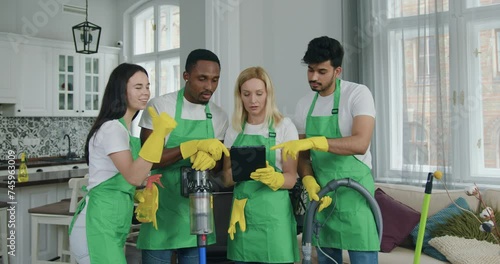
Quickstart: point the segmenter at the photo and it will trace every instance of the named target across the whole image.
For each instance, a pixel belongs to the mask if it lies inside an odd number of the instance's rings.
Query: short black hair
[[[321,63],[330,60],[331,65],[335,68],[341,66],[344,54],[344,50],[340,42],[335,39],[325,36],[315,38],[309,42],[307,50],[302,60],[305,64],[312,64]]]
[[[199,60],[203,60],[216,62],[219,66],[220,69],[220,63],[219,59],[216,54],[209,50],[203,49],[197,49],[192,51],[191,51],[186,60],[185,69],[185,71],[189,73]]]

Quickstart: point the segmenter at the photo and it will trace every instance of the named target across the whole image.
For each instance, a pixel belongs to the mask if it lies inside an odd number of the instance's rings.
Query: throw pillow
[[[423,240],[422,251],[426,254],[432,257],[442,261],[446,261],[446,257],[433,247],[429,245],[429,241],[432,237],[431,234],[438,224],[444,223],[450,218],[461,213],[461,209],[456,206],[455,203],[461,207],[465,209],[470,210],[469,206],[467,202],[464,198],[460,197],[454,201],[456,202],[450,204],[450,205],[427,219]],[[420,223],[411,231],[411,235],[416,245]],[[431,197],[431,203],[432,201],[432,195]]]
[[[479,263],[484,264],[496,264],[500,263],[500,250],[499,245],[484,241],[479,241],[475,239],[468,239],[451,236],[435,237],[429,241],[429,244],[444,254],[449,261],[453,264],[475,264]]]
[[[494,243],[497,242],[491,233],[482,232],[479,228],[480,223],[472,213],[462,211],[460,214],[452,216],[444,223],[438,224],[435,228],[431,233],[431,237],[437,237],[446,236],[446,235],[471,239],[483,240]],[[496,215],[500,215],[500,211],[495,211],[494,214]],[[500,217],[497,221],[497,226],[500,226]]]
[[[413,228],[419,221],[420,217],[420,213],[400,202],[388,195],[382,190],[379,187],[375,192],[375,198],[381,210],[383,221],[383,235],[381,245],[381,252],[391,252],[396,247],[403,243],[409,235]]]

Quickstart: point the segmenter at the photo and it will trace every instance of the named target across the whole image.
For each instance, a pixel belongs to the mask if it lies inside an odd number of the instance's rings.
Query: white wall
[[[0,0],[0,32],[5,32],[14,33],[27,36],[22,41],[29,41],[29,37],[43,38],[73,42],[72,31],[73,26],[85,21],[85,16],[77,14],[63,12],[62,8],[62,4],[77,6],[85,8],[85,0]],[[116,41],[121,37],[121,20],[116,18],[120,17],[117,7],[118,0],[88,0],[88,21],[98,25],[102,27],[100,45],[111,46],[115,46]]]
[[[197,48],[207,48],[213,50],[221,58],[221,82],[214,100],[231,114],[233,107],[233,86],[239,72],[249,66],[262,66],[269,72],[276,87],[277,102],[280,109],[286,116],[292,116],[295,111],[295,105],[299,98],[309,90],[306,77],[306,67],[300,62],[308,43],[312,38],[327,35],[337,39],[342,42],[343,38],[342,12],[343,0],[206,0],[204,1],[179,1],[181,13],[181,67],[184,67],[185,59],[190,51]],[[43,38],[67,41],[72,41],[71,27],[85,20],[84,16],[64,13],[61,8],[62,4],[85,6],[85,0],[0,0],[0,32],[10,32]],[[148,0],[89,0],[89,21],[102,27],[101,45],[114,46],[118,40],[124,40],[124,12],[133,6]],[[348,66],[344,65],[345,75]]]
[[[222,35],[222,39],[235,40],[234,34],[240,35],[236,37],[239,44],[239,65],[230,65],[230,67],[238,67],[240,71],[251,66],[261,66],[267,70],[275,84],[277,103],[281,111],[287,116],[294,116],[295,106],[300,97],[304,95],[309,89],[306,74],[306,68],[301,62],[308,43],[313,38],[325,35],[335,38],[342,42],[342,0],[315,0],[311,1],[295,0],[241,0],[239,1],[227,1],[226,13],[224,17],[228,26],[235,23],[239,24],[239,32],[230,32],[228,36]],[[223,89],[227,92],[219,103],[230,113],[233,108],[233,91],[234,81],[232,81],[225,87],[219,87],[221,93]],[[231,16],[235,12],[239,12],[239,17],[237,21],[231,21]],[[238,73],[233,76],[228,76],[230,80],[235,80]]]

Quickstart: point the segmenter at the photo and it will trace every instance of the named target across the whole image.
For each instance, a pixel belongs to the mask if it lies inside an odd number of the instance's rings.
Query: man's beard
[[[313,88],[311,85],[312,82],[309,82],[311,90],[315,92],[316,92],[320,93],[325,91],[329,89],[334,84],[335,80],[335,78],[331,78],[333,79],[325,85],[325,86],[320,83],[316,82],[316,83],[320,85],[316,88]]]

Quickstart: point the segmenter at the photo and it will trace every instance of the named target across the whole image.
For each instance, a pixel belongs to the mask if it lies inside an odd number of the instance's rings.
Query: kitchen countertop
[[[63,156],[57,156],[55,157],[54,157],[31,158],[27,159],[27,164],[28,168],[33,167],[42,167],[62,165],[68,165],[73,164],[86,163],[85,158],[73,158],[69,159]],[[7,170],[9,165],[9,161],[7,160],[0,160],[0,170]],[[19,159],[14,160],[14,161],[16,169],[18,169],[20,163]]]
[[[29,181],[20,183],[16,179],[14,187],[18,188],[30,186],[50,184],[55,183],[61,183],[68,182],[70,178],[84,177],[88,172],[88,168],[82,168],[78,169],[64,170],[58,171],[29,173]],[[6,176],[0,176],[0,188],[8,188],[12,186],[12,182],[9,182],[8,175]]]

